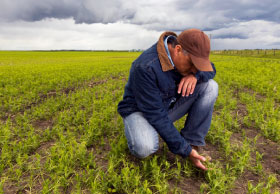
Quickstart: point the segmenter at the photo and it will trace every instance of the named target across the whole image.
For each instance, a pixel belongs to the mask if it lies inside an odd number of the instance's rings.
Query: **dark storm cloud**
[[[19,20],[30,21],[37,21],[42,20],[46,18],[55,18],[59,19],[72,18],[74,19],[76,23],[113,23],[119,21],[123,21],[131,19],[133,16],[133,12],[123,7],[121,2],[117,0],[115,1],[105,0],[101,1],[93,0],[95,1],[85,0],[23,0],[16,0],[12,1],[8,0],[0,0],[0,19],[6,21],[15,21]]]
[[[73,18],[76,23],[85,23],[89,24],[96,23],[103,23],[103,24],[120,22],[138,25],[146,29],[159,31],[168,30],[179,32],[188,28],[198,28],[213,34],[213,38],[219,39],[230,38],[246,39],[250,33],[250,29],[245,29],[237,24],[244,22],[256,20],[269,21],[279,23],[280,19],[280,1],[272,0],[261,1],[253,0],[234,0],[230,1],[216,0],[168,0],[164,1],[156,0],[147,1],[131,0],[63,0],[0,0],[0,21],[16,21],[20,20],[29,21],[39,21],[48,18],[64,19],[69,18]],[[233,29],[232,26],[239,26],[243,31],[231,31],[226,29]],[[254,27],[250,26],[251,30]]]
[[[220,15],[224,16],[225,21],[231,22],[238,21],[263,20],[278,22],[280,22],[280,1],[272,0],[261,1],[255,0],[233,0],[229,1],[217,0],[187,0],[189,1],[183,0],[177,0],[176,6],[176,10],[181,11],[190,12],[195,15],[193,16],[206,15],[209,17]],[[217,20],[220,18],[216,18]]]
[[[41,20],[45,18],[58,18],[62,19],[71,17],[77,13],[77,9],[81,6],[79,2],[69,0],[67,1],[62,1],[48,0],[44,1],[28,0],[17,0],[13,1],[5,0],[1,0],[0,5],[0,17],[2,20],[11,21],[23,20],[26,21],[37,21]]]
[[[254,20],[259,20],[272,21],[278,23],[280,22],[280,1],[272,0],[261,1],[253,0],[234,0],[230,1],[216,0],[198,0],[200,1],[191,0],[187,1],[183,0],[178,0],[176,4],[176,10],[183,12],[189,12],[194,16],[193,19],[199,22],[201,17],[208,23],[205,23],[203,28],[207,28],[212,30],[217,29],[231,25],[237,22],[244,22]]]
[[[224,39],[228,38],[231,39],[235,38],[240,39],[246,39],[250,37],[248,35],[240,34],[235,34],[227,33],[229,34],[224,34],[218,35],[220,34],[216,35],[214,35],[210,38],[217,39]]]
[[[242,21],[257,20],[262,20],[271,21],[279,23],[280,19],[280,1],[270,0],[266,0],[268,1],[244,1],[243,3],[237,2],[236,6],[228,11],[229,12],[225,14],[225,16],[235,18]]]
[[[67,18],[72,17],[78,23],[103,23],[123,21],[135,24],[144,25],[154,24],[163,22],[172,21],[176,24],[163,24],[175,28],[179,28],[183,24],[188,27],[188,19],[194,22],[198,22],[202,24],[201,28],[208,29],[216,29],[229,23],[238,21],[263,20],[278,22],[280,21],[280,1],[270,0],[263,1],[251,0],[236,0],[232,1],[214,0],[185,0],[169,1],[163,2],[155,0],[148,2],[141,2],[134,0],[129,1],[119,0],[104,0],[100,1],[96,0],[12,0],[1,0],[0,5],[0,18],[6,20],[14,20],[37,21],[46,18]],[[185,16],[185,21],[176,22],[177,19],[183,19]]]

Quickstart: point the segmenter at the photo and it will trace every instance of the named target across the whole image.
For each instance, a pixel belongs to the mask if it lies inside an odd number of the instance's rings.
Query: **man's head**
[[[191,30],[186,30],[181,33],[176,39],[171,37],[168,41],[168,45],[172,59],[176,68],[182,75],[186,75],[190,73],[196,73],[197,70],[204,71],[213,71],[209,58],[210,50],[210,41],[207,35],[201,31],[197,29],[189,29]]]

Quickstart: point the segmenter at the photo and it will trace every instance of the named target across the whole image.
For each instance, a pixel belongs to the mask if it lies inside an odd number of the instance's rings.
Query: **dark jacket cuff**
[[[185,151],[180,155],[184,158],[185,158],[189,156],[192,150],[192,148],[190,144],[187,144]]]

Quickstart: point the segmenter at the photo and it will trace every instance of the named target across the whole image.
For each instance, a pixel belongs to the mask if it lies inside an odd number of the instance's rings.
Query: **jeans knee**
[[[208,81],[207,92],[209,92],[213,98],[214,99],[216,99],[218,95],[218,91],[219,87],[218,88],[218,83],[212,79],[211,79]]]
[[[154,153],[158,150],[158,144],[137,144],[139,145],[135,145],[133,152],[134,155],[139,158],[145,158]]]

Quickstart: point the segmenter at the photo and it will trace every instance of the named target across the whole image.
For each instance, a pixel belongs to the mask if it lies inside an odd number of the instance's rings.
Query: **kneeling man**
[[[197,29],[190,29],[182,32],[177,36],[174,32],[166,32],[161,35],[157,43],[142,53],[132,64],[128,81],[125,87],[123,99],[118,105],[118,112],[123,118],[125,128],[125,132],[130,152],[137,157],[142,158],[146,157],[157,151],[159,147],[159,134],[166,143],[170,151],[185,158],[188,157],[195,166],[204,170],[207,168],[202,163],[206,159],[197,152],[199,146],[205,146],[205,137],[210,127],[214,104],[218,95],[218,85],[213,79],[216,73],[215,65],[209,61],[210,48],[210,41],[207,35],[203,32]],[[187,115],[184,127],[180,132],[174,127],[173,123],[185,115]]]

